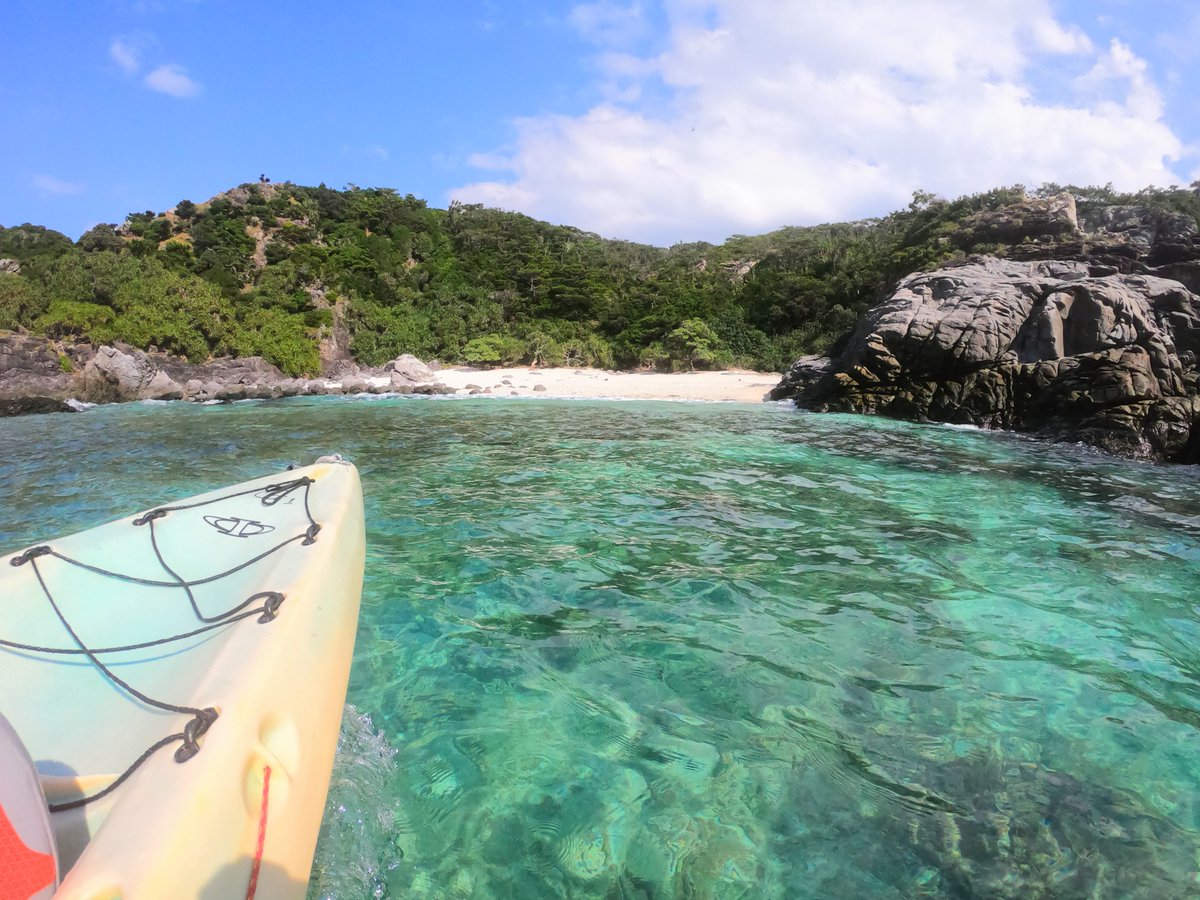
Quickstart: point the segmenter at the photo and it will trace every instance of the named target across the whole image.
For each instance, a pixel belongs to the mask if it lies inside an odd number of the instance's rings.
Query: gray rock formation
[[[804,393],[830,371],[831,361],[828,357],[810,355],[799,358],[784,374],[780,383],[767,394],[766,400],[780,400],[794,398]]]
[[[141,399],[170,400],[182,399],[184,395],[184,388],[162,370],[158,370],[142,388],[139,395]]]
[[[996,243],[1017,244],[1028,241],[1072,239],[1079,236],[1080,226],[1074,196],[1065,193],[1045,199],[1032,199],[995,210],[976,213],[965,220],[959,243],[965,246],[981,243]]]
[[[1181,459],[1200,418],[1200,384],[1195,362],[1200,358],[1200,298],[1178,282],[1147,275],[1097,275],[1083,262],[1023,263],[978,256],[964,265],[908,276],[887,300],[866,312],[843,351],[822,373],[819,360],[802,361],[772,393],[775,399],[792,397],[808,408],[885,414],[908,419],[942,421],[1041,433],[1058,439],[1083,441],[1123,455]]]
[[[40,414],[54,412],[77,412],[77,410],[65,401],[43,396],[33,396],[29,397],[7,399],[0,397],[0,417],[7,417],[32,414]]]
[[[1096,250],[1144,259],[1148,265],[1155,266],[1194,259],[1200,254],[1200,233],[1195,220],[1189,215],[1135,206],[1109,206],[1100,208],[1083,216],[1080,225],[1085,234],[1090,236]]]
[[[142,388],[149,385],[157,370],[146,354],[136,351],[132,355],[114,347],[105,346],[100,348],[82,371],[79,387],[79,398],[88,402],[99,403],[117,402],[140,399]]]
[[[411,384],[420,384],[433,383],[438,380],[436,373],[428,364],[409,354],[404,354],[384,364],[383,373],[391,373],[393,384],[400,380]]]
[[[220,358],[199,364],[158,352],[148,353],[123,344],[96,348],[88,344],[67,345],[22,333],[0,332],[0,400],[37,401],[6,404],[7,415],[63,408],[58,402],[72,397],[95,403],[150,399],[160,400],[227,401],[345,393],[454,393],[438,381],[435,371],[412,356],[401,357],[387,370],[362,368],[349,359],[334,364],[340,376],[314,379],[290,378],[260,357]]]
[[[1200,232],[1193,217],[1146,206],[1101,206],[1078,212],[1074,196],[1066,193],[1046,198],[1031,198],[993,210],[980,211],[968,217],[948,240],[965,252],[998,253],[1004,257],[1023,261],[1073,260],[1112,268],[1116,273],[1148,272],[1150,268],[1200,259]]]
[[[75,360],[44,339],[17,333],[0,334],[0,399],[18,399],[40,397],[61,400],[74,395],[74,380],[68,369],[74,369]]]

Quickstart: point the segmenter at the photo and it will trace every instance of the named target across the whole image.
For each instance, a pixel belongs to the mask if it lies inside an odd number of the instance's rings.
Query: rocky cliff
[[[842,352],[833,360],[801,359],[771,395],[776,399],[791,397],[807,408],[883,414],[907,419],[941,421],[1038,433],[1062,440],[1082,441],[1124,455],[1182,460],[1195,452],[1200,418],[1200,298],[1182,283],[1149,274],[1113,272],[1112,267],[1074,260],[1025,262],[976,256],[965,263],[904,278],[892,295],[863,316]]]
[[[1122,455],[1200,462],[1200,404],[1197,363],[1200,352],[1200,234],[1195,216],[1151,206],[1088,203],[1080,207],[1069,192],[970,214],[943,240],[971,257],[904,278],[884,300],[866,312],[832,358],[806,357],[797,361],[770,395],[813,409],[877,413],[908,419],[952,422],[1037,433],[1057,439],[1085,442]]]
[[[1124,273],[1147,271],[1159,266],[1181,264],[1200,258],[1200,232],[1193,216],[1149,206],[1092,204],[1080,212],[1072,194],[1065,193],[1045,198],[1032,198],[997,209],[982,211],[967,217],[948,240],[963,251],[988,252],[1015,260],[1078,260]]]

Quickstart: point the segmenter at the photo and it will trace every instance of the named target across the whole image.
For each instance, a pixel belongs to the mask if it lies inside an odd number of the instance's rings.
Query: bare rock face
[[[436,373],[431,367],[411,354],[405,354],[390,361],[383,366],[384,373],[391,373],[393,383],[404,382],[411,384],[419,384],[432,383],[438,381]]]
[[[766,400],[782,400],[796,397],[803,393],[816,383],[830,371],[831,361],[828,357],[810,355],[802,357],[795,362],[784,375],[780,383],[767,394]]]
[[[1078,212],[1074,197],[1069,192],[1046,198],[1030,198],[998,208],[978,212],[965,219],[950,240],[964,252],[995,253],[1022,261],[1075,260],[1112,268],[1115,273],[1147,272],[1152,268],[1200,259],[1200,233],[1192,216],[1146,206],[1101,206]]]
[[[864,314],[845,349],[824,373],[775,396],[793,396],[799,404],[817,409],[887,414],[906,419],[942,421],[1041,433],[1063,440],[1083,441],[1124,455],[1181,459],[1200,415],[1196,362],[1200,354],[1200,298],[1178,282],[1149,275],[1097,275],[1083,262],[1020,263],[976,256],[967,264],[906,277],[891,297]]]
[[[216,358],[200,364],[156,351],[146,352],[124,344],[96,348],[89,344],[67,345],[22,333],[0,332],[0,400],[33,398],[80,399],[94,404],[148,399],[210,401],[260,400],[301,395],[372,393],[454,393],[438,381],[435,370],[412,356],[399,357],[383,371],[363,368],[348,358],[333,363],[335,374],[316,379],[288,378],[275,366],[260,357]]]
[[[1107,206],[1084,216],[1081,226],[1099,249],[1123,250],[1125,255],[1135,255],[1154,266],[1194,259],[1200,254],[1200,236],[1196,222],[1191,216],[1138,206]]]
[[[51,344],[44,339],[16,333],[0,334],[0,399],[43,397],[61,400],[73,395],[73,378],[63,367],[63,359]],[[67,367],[73,367],[73,363],[67,355]]]
[[[75,408],[62,400],[41,396],[18,398],[0,398],[0,417],[4,417],[55,412],[78,412]]]
[[[309,290],[311,304],[313,308],[330,310],[332,322],[331,326],[323,326],[318,344],[318,351],[322,373],[328,375],[336,375],[335,366],[341,362],[353,362],[351,350],[351,336],[348,320],[349,303],[345,298],[339,297],[330,302],[324,288],[318,287]]]
[[[95,403],[121,402],[140,398],[142,389],[150,383],[155,374],[155,367],[145,354],[138,351],[130,355],[114,347],[105,346],[100,348],[81,373],[79,392],[80,399]]]
[[[163,371],[158,370],[143,387],[139,393],[139,399],[172,400],[182,399],[184,395],[184,388]]]
[[[993,211],[976,213],[964,222],[968,243],[998,242],[1016,244],[1031,240],[1060,239],[1077,235],[1080,226],[1074,197],[1067,192],[1049,198],[1028,200]]]
[[[181,382],[186,382],[188,378],[175,379],[166,367],[160,368],[164,360],[172,360],[160,354],[150,354],[124,345],[116,347],[101,346],[84,366],[75,383],[75,394],[82,400],[95,403],[123,402],[133,400],[177,400],[189,395]],[[177,374],[188,368],[186,364],[179,363]]]

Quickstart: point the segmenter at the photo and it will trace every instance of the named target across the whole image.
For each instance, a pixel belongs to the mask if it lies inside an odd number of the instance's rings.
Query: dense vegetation
[[[132,213],[121,226],[98,225],[75,241],[39,226],[0,227],[0,259],[16,259],[20,273],[0,272],[0,328],[21,327],[53,337],[125,342],[202,360],[212,355],[262,355],[293,375],[319,370],[318,341],[336,329],[348,333],[355,358],[374,365],[405,352],[449,362],[555,364],[669,368],[746,366],[779,371],[800,354],[825,350],[904,274],[974,251],[1003,252],[1004,247],[977,244],[965,224],[975,213],[1002,208],[1026,197],[1022,187],[1006,188],[949,201],[919,192],[908,207],[880,219],[778,231],[755,237],[737,235],[720,244],[682,244],[666,249],[619,241],[497,210],[456,204],[442,211],[391,190],[246,184],[201,205],[184,199],[168,214]],[[1138,194],[1046,185],[1036,195],[1073,191],[1080,206],[1133,202],[1200,216],[1196,191],[1149,189]]]

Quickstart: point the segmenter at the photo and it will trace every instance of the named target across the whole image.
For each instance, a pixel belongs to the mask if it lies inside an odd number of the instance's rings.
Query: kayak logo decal
[[[246,538],[268,533],[274,530],[274,526],[250,519],[245,519],[233,516],[204,515],[204,521],[219,532],[226,535],[242,538]]]

